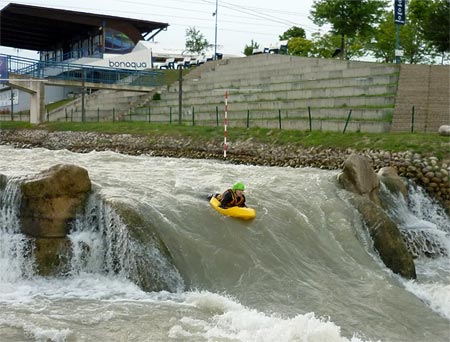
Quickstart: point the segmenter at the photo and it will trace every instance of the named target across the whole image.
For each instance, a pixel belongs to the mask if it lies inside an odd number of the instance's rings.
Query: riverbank
[[[441,160],[434,156],[423,156],[409,151],[395,152],[366,149],[359,151],[350,148],[344,149],[316,147],[303,147],[293,144],[284,144],[255,142],[252,138],[238,140],[228,144],[226,159],[229,163],[289,167],[310,167],[333,170],[341,168],[345,159],[353,153],[359,153],[370,158],[376,171],[383,167],[391,166],[397,169],[399,175],[407,178],[426,189],[428,193],[450,212],[450,186],[449,182],[450,164],[448,160]],[[223,145],[215,140],[196,139],[186,136],[160,136],[156,139],[149,139],[148,135],[132,134],[113,134],[93,132],[52,131],[42,129],[5,129],[0,132],[0,144],[13,146],[17,148],[30,148],[41,147],[53,150],[58,149],[65,149],[79,153],[86,153],[94,150],[99,151],[112,151],[132,155],[145,155],[181,158],[208,159],[224,160],[223,153]]]

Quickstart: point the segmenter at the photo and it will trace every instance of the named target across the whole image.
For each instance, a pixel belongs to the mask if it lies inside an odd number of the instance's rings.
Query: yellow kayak
[[[254,219],[256,215],[256,210],[252,208],[244,207],[237,207],[237,206],[225,209],[219,207],[220,203],[217,198],[216,199],[213,195],[210,200],[210,205],[220,213],[226,216],[228,216],[241,219],[246,220]]]

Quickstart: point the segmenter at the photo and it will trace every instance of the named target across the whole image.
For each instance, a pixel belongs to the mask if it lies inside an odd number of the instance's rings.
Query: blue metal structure
[[[82,82],[86,82],[135,86],[142,86],[153,87],[162,85],[164,80],[164,72],[157,70],[133,70],[114,68],[108,68],[88,65],[51,61],[42,61],[26,58],[0,54],[1,57],[6,57],[8,62],[8,72],[33,78],[69,80]]]

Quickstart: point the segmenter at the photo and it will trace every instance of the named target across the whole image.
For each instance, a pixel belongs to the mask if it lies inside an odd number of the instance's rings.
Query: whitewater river
[[[384,266],[373,249],[371,241],[358,214],[346,200],[347,194],[336,185],[337,172],[308,168],[301,169],[236,165],[218,161],[127,156],[109,152],[75,153],[42,149],[20,150],[0,145],[0,173],[11,178],[32,175],[61,162],[84,166],[103,197],[121,200],[145,209],[145,214],[157,228],[173,256],[178,273],[172,276],[179,281],[174,292],[144,292],[124,277],[81,267],[71,276],[59,279],[37,277],[32,267],[18,252],[23,236],[10,228],[15,225],[3,209],[0,219],[0,341],[164,341],[277,342],[281,341],[330,342],[358,341],[429,342],[449,342],[450,335],[450,258],[442,257],[432,260],[420,258],[416,261],[418,277],[417,281],[406,281],[395,275]],[[236,180],[246,184],[247,205],[256,208],[257,219],[245,222],[222,216],[213,210],[205,199],[207,194],[229,188]],[[420,223],[440,238],[443,246],[450,252],[448,218],[433,206],[423,193],[415,193],[413,214],[407,208],[399,209],[398,215],[405,215],[405,222]],[[1,197],[4,206],[9,197],[4,193]]]

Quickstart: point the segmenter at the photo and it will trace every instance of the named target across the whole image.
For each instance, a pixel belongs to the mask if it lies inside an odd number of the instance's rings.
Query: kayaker
[[[221,195],[216,196],[220,201],[220,207],[225,209],[228,208],[235,206],[244,207],[246,207],[245,202],[245,197],[243,193],[245,189],[245,187],[243,183],[239,182],[235,183],[232,188],[227,190]]]

